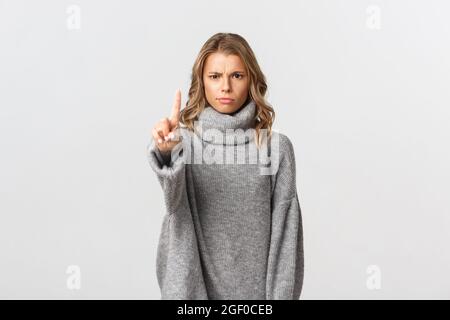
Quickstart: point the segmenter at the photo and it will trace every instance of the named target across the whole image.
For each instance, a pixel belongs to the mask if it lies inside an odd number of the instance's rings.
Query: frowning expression
[[[238,110],[247,100],[249,88],[249,78],[244,63],[240,57],[232,54],[226,55],[220,52],[209,54],[205,61],[203,73],[203,80],[207,102],[217,111],[223,113],[232,113]],[[230,100],[222,99],[223,97]]]

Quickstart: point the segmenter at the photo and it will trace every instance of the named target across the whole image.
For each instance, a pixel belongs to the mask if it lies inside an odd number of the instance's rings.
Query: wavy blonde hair
[[[210,54],[218,52],[228,55],[231,54],[239,56],[242,60],[249,75],[249,89],[247,103],[249,99],[253,99],[256,107],[256,121],[255,132],[256,144],[259,149],[260,143],[260,129],[267,129],[269,138],[272,134],[272,127],[275,117],[275,112],[271,105],[266,101],[265,96],[267,89],[266,79],[259,66],[254,53],[248,43],[242,36],[232,33],[216,33],[205,42],[200,51],[192,68],[191,81],[187,102],[185,107],[180,113],[180,122],[190,130],[194,131],[194,122],[198,120],[198,116],[207,104],[205,96],[203,78],[203,70],[206,59]]]

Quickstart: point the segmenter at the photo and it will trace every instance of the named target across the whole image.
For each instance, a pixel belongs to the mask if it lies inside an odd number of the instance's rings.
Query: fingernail
[[[174,133],[173,132],[169,134],[169,138],[172,139],[174,138]]]
[[[158,141],[158,143],[162,143],[163,142],[162,139],[159,138]]]
[[[165,136],[164,140],[167,141],[169,140],[169,136]]]

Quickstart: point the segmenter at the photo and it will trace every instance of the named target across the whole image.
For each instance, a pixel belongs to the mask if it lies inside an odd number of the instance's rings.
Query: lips
[[[228,98],[219,98],[218,100],[222,103],[230,103],[234,101],[234,99]]]

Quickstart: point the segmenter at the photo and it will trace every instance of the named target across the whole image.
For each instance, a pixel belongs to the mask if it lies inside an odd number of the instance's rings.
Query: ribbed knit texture
[[[255,142],[249,135],[242,142],[233,139],[240,135],[227,134],[227,139],[211,140],[201,136],[205,129],[216,129],[223,133],[228,129],[247,129],[255,126],[255,102],[251,100],[233,115],[223,114],[208,106],[201,112],[199,119],[202,129],[193,133],[185,128],[180,128],[183,139],[169,156],[161,154],[152,138],[147,148],[148,160],[163,190],[166,210],[159,239],[156,262],[158,283],[161,290],[161,299],[254,299],[258,300],[285,299],[299,299],[302,290],[304,265],[302,220],[296,185],[296,174],[294,150],[288,137],[273,130],[273,138],[279,141],[279,164],[276,173],[269,175],[260,175],[260,164],[193,163],[185,160],[189,152],[184,152],[195,143],[200,143],[206,152],[214,145],[221,144],[224,154],[241,144],[248,145]]]

